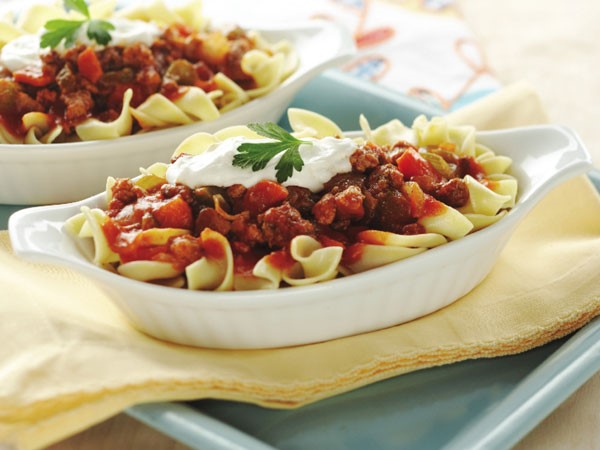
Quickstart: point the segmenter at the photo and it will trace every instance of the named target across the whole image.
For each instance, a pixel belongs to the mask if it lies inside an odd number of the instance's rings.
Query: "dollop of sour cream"
[[[276,172],[275,168],[283,153],[278,154],[269,162],[265,168],[255,172],[250,168],[241,168],[233,165],[233,160],[239,146],[244,142],[268,142],[268,140],[251,140],[241,137],[233,137],[214,145],[204,152],[198,155],[184,155],[180,157],[168,168],[166,176],[168,182],[173,184],[180,183],[192,188],[204,186],[213,186],[226,187],[236,184],[241,184],[247,188],[263,180],[276,181]],[[294,170],[292,176],[282,183],[285,186],[300,186],[315,192],[322,191],[325,183],[338,173],[346,173],[351,171],[350,155],[357,149],[357,145],[353,140],[346,138],[341,139],[330,137],[319,139],[303,139],[311,143],[300,145],[299,152],[304,162],[304,166],[300,172]]]
[[[2,49],[0,53],[0,64],[12,72],[23,69],[26,67],[37,68],[42,68],[42,62],[40,58],[40,36],[27,34],[19,37],[7,43]]]
[[[40,55],[50,51],[49,49],[41,49],[40,44],[41,33],[23,35],[7,43],[0,52],[0,64],[12,72],[27,68],[42,68],[42,63]],[[115,26],[115,30],[110,30],[111,40],[108,45],[125,46],[137,43],[142,43],[149,46],[160,36],[161,30],[157,25],[139,20],[131,20],[123,18],[116,18],[109,21]],[[87,26],[83,25],[77,34],[76,45],[84,45],[101,48],[96,41],[87,38]],[[65,49],[62,44],[56,50],[60,53],[64,53]]]
[[[150,46],[161,33],[160,27],[152,23],[139,20],[133,20],[122,18],[115,18],[108,21],[115,26],[115,30],[108,30],[111,36],[111,40],[108,45],[121,46],[125,46],[137,43],[141,43]],[[80,28],[77,36],[76,43],[91,46],[98,46],[97,42],[89,39],[87,35],[87,26]]]

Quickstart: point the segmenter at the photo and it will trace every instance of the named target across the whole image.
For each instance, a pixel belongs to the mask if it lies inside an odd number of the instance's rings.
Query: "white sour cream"
[[[0,64],[12,72],[22,69],[26,67],[41,68],[42,64],[40,57],[40,37],[37,35],[23,35],[7,43],[2,49],[0,53]]]
[[[29,67],[42,68],[40,55],[50,50],[40,48],[40,34],[21,36],[7,43],[0,52],[0,64],[12,72]],[[110,30],[111,40],[108,45],[116,45],[123,46],[140,43],[150,46],[161,33],[161,29],[155,24],[138,20],[132,20],[121,18],[110,19],[116,30]],[[83,26],[77,33],[76,44],[86,45],[101,48],[94,40],[90,40],[87,36],[87,27]],[[62,44],[56,50],[63,53],[65,49]]]
[[[108,30],[111,36],[111,40],[108,45],[121,46],[125,46],[137,43],[141,43],[150,46],[161,33],[160,27],[152,23],[139,20],[133,20],[122,18],[115,18],[108,21],[115,26],[115,30]],[[98,46],[97,42],[89,39],[87,35],[87,26],[81,28],[78,33],[76,43],[91,46]]]
[[[235,137],[216,144],[200,155],[183,155],[168,167],[166,177],[169,183],[178,183],[186,185],[192,188],[204,186],[212,186],[227,187],[238,183],[248,188],[262,180],[276,181],[276,172],[275,167],[281,158],[282,153],[274,157],[264,169],[255,172],[250,168],[241,168],[233,165],[233,160],[239,146],[244,142],[268,142],[268,140],[249,140],[242,137]],[[356,143],[348,138],[341,139],[327,137],[322,139],[305,139],[312,144],[303,144],[298,148],[305,165],[300,172],[294,170],[292,176],[282,184],[286,186],[302,186],[314,192],[322,190],[325,183],[336,174],[350,172],[352,168],[349,157],[357,148]]]

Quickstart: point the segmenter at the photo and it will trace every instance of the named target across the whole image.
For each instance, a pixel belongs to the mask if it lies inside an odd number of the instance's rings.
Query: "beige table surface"
[[[553,122],[569,125],[578,131],[592,154],[595,166],[600,169],[600,53],[600,2],[592,0],[457,0],[465,18],[479,39],[487,56],[489,64],[500,82],[507,83],[523,79],[528,80],[536,87]],[[600,374],[597,374],[538,426],[514,448],[521,450],[562,449],[581,450],[600,449]],[[89,450],[112,449],[145,450],[182,450],[186,447],[122,414],[49,448],[53,450],[85,449]]]

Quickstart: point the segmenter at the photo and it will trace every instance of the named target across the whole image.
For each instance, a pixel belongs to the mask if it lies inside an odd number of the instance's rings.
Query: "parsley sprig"
[[[282,156],[275,167],[276,171],[276,178],[279,183],[282,183],[292,176],[294,170],[300,172],[304,166],[304,162],[299,152],[299,146],[302,144],[311,144],[310,142],[297,139],[285,130],[272,122],[264,123],[252,123],[247,126],[260,135],[274,140],[274,142],[244,143],[237,148],[238,152],[233,159],[233,165],[243,168],[251,167],[254,172],[265,168],[269,161],[279,153],[284,152]]]
[[[111,39],[110,31],[115,29],[114,25],[104,20],[96,19],[92,19],[87,4],[85,0],[63,0],[64,7],[67,11],[74,10],[83,15],[87,19],[83,20],[73,20],[57,19],[48,21],[43,27],[47,30],[41,37],[40,44],[42,48],[48,47],[55,48],[64,40],[67,47],[72,46],[75,42],[78,30],[87,22],[87,36],[101,45],[105,45],[109,43]]]

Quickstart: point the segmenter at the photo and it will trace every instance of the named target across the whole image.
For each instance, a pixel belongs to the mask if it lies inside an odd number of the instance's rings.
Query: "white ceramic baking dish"
[[[65,220],[79,212],[81,206],[100,207],[105,206],[105,195],[100,194],[83,201],[65,205],[31,208],[17,212],[9,220],[9,230],[14,252],[29,260],[64,264],[94,279],[137,328],[152,336],[177,343],[218,348],[266,348],[312,343],[375,330],[405,322],[433,312],[455,301],[478,285],[491,270],[501,250],[517,225],[548,191],[570,178],[588,171],[592,167],[589,155],[575,133],[567,128],[549,125],[478,133],[477,141],[514,160],[510,173],[518,179],[519,191],[516,206],[500,221],[480,231],[410,258],[359,274],[305,287],[285,288],[273,291],[217,292],[191,291],[160,286],[132,280],[99,268],[90,262],[92,253],[79,247],[63,228]]]
[[[124,177],[134,176],[140,167],[146,167],[157,161],[168,162],[173,151],[182,140],[196,132],[214,132],[225,127],[259,121],[277,121],[297,92],[316,75],[349,59],[355,51],[354,41],[349,33],[339,25],[325,21],[312,21],[294,25],[285,25],[253,28],[271,43],[286,40],[292,43],[299,57],[299,68],[275,90],[236,109],[225,113],[216,120],[203,122],[109,140],[59,144],[21,145],[0,144],[0,204],[31,205],[62,203],[83,199],[103,189],[107,176]]]

